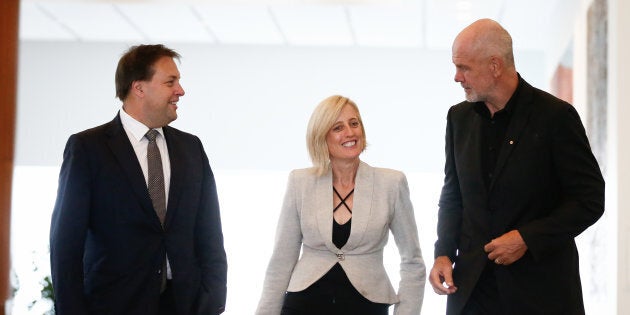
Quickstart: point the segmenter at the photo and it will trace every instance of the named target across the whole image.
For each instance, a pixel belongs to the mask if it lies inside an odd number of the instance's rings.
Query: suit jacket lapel
[[[180,147],[181,142],[172,131],[170,127],[166,126],[163,129],[169,154],[171,173],[171,177],[169,187],[169,192],[166,216],[165,219],[165,225],[166,227],[176,211],[178,207],[181,185],[183,181],[182,177],[185,172],[181,169],[184,165],[181,154],[186,151]]]
[[[122,126],[119,116],[116,116],[110,124],[110,129],[106,132],[109,137],[108,145],[116,158],[129,182],[143,209],[147,213],[149,217],[154,218],[154,224],[160,225],[159,219],[155,213],[148,192],[146,182],[136,155],[132,147],[128,137]]]
[[[530,86],[524,82],[514,105],[514,110],[510,119],[504,142],[501,148],[493,174],[494,174],[490,184],[489,190],[492,190],[497,179],[500,175],[509,157],[519,142],[519,139],[529,120],[531,112],[531,108],[530,104],[532,99],[532,91]]]
[[[474,111],[473,106],[469,110],[473,113],[465,116],[465,120],[456,122],[463,125],[457,133],[459,134],[463,133],[461,143],[458,143],[454,149],[456,153],[456,159],[464,162],[467,167],[463,167],[460,171],[468,174],[467,178],[477,181],[473,184],[477,191],[481,191],[485,194],[487,193],[485,184],[483,180],[485,174],[483,174],[481,157],[482,143],[482,120],[483,118]]]
[[[371,217],[372,205],[372,198],[374,195],[374,169],[362,161],[359,166],[355,180],[355,187],[352,214],[352,223],[350,236],[344,248],[355,248],[360,242],[364,235]]]

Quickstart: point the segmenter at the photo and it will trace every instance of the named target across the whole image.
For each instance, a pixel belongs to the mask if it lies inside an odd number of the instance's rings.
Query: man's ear
[[[131,85],[131,92],[137,96],[140,97],[144,96],[143,87],[143,82],[141,81],[133,81]]]
[[[500,75],[503,70],[503,61],[502,59],[495,56],[492,56],[490,60],[490,68],[494,76],[497,77]]]

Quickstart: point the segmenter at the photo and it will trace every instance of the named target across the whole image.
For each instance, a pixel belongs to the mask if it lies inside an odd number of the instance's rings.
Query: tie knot
[[[145,136],[150,142],[155,141],[156,138],[159,133],[156,129],[150,129],[145,135]]]

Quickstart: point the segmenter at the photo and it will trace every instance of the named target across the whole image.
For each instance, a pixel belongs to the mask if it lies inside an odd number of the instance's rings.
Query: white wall
[[[454,69],[450,60],[450,51],[428,51],[410,48],[341,48],[230,46],[196,45],[170,45],[182,54],[180,69],[186,94],[179,103],[179,119],[172,125],[200,136],[216,169],[266,169],[285,170],[309,165],[304,138],[307,121],[317,102],[332,94],[344,94],[357,102],[364,118],[369,147],[363,159],[378,165],[407,170],[442,171],[445,118],[449,106],[463,100],[463,90],[453,81]],[[127,47],[123,44],[21,42],[20,46],[16,165],[59,165],[64,145],[69,134],[112,120],[121,104],[114,97],[114,72],[118,58]],[[535,86],[546,89],[543,52],[516,52],[517,67],[525,79]]]
[[[616,246],[617,254],[609,264],[613,266],[612,279],[616,282],[617,314],[630,314],[630,245],[630,216],[627,211],[630,207],[630,149],[628,145],[628,139],[624,136],[630,134],[630,104],[626,93],[630,87],[628,76],[630,69],[630,45],[628,38],[627,31],[630,27],[629,15],[630,17],[630,2],[623,0],[608,0],[609,22],[608,26],[609,36],[609,108],[608,115],[609,127],[608,131],[609,139],[609,162],[611,175],[607,184],[609,192],[607,202],[608,207],[614,216],[616,225],[613,229],[617,237],[611,245]]]

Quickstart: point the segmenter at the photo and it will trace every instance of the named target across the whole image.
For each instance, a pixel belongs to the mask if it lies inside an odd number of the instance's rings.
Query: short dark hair
[[[162,57],[171,57],[179,60],[180,56],[177,52],[160,44],[154,45],[139,45],[130,47],[122,56],[119,60],[115,75],[116,96],[123,102],[128,95],[133,81],[143,81],[151,79],[155,72],[153,66],[158,59]]]

